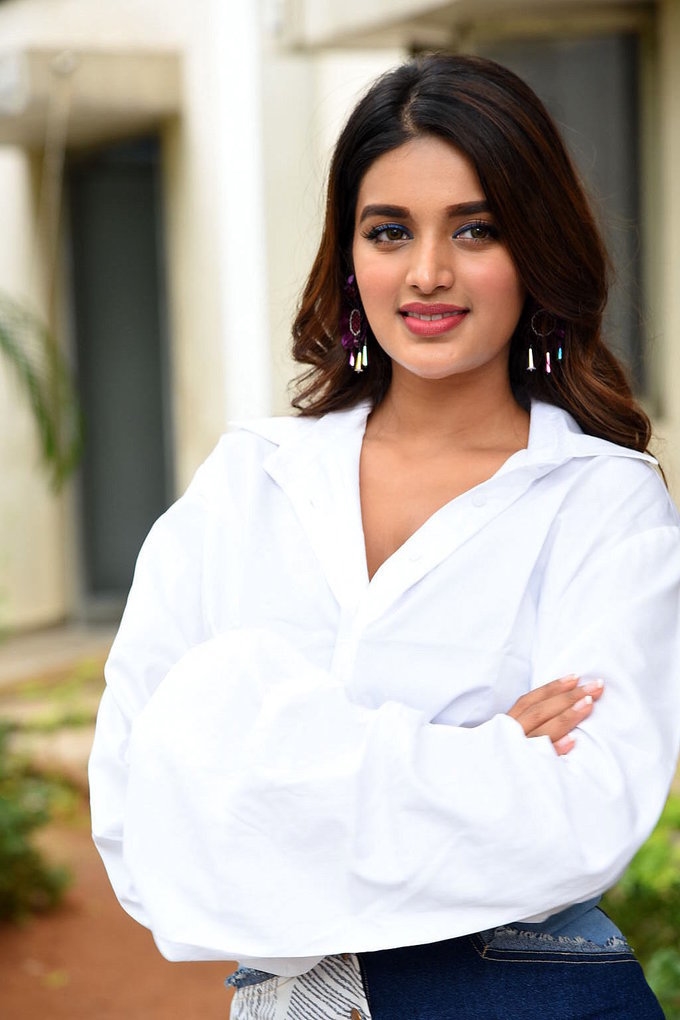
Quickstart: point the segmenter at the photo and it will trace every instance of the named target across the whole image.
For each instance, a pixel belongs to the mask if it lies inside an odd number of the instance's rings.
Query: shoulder
[[[234,422],[230,423],[227,431],[220,437],[213,450],[197,470],[187,492],[208,493],[225,481],[232,480],[237,476],[262,468],[269,457],[281,447],[301,441],[310,433],[318,419],[289,416],[282,416]]]
[[[342,447],[348,436],[364,429],[368,408],[366,404],[358,404],[352,408],[319,416],[282,416],[234,422],[196,473],[188,491],[195,493],[212,493],[226,486],[233,491],[256,479],[278,475],[283,464],[288,469],[303,471],[315,460],[323,460]]]
[[[581,508],[593,521],[610,528],[617,527],[637,531],[669,526],[680,528],[680,516],[655,463],[651,460],[632,455],[632,451],[603,451],[587,458],[575,458],[570,464],[571,482],[564,507]]]
[[[548,477],[562,488],[564,496],[563,510],[581,511],[593,520],[629,522],[648,527],[680,524],[680,517],[659,471],[657,461],[651,456],[584,433],[568,413],[551,405],[537,404],[532,407],[532,426],[530,436],[530,449],[533,459],[549,466]]]
[[[652,463],[635,457],[603,452],[588,458],[575,458],[564,465],[567,482],[552,523],[546,551],[562,578],[574,577],[580,571],[586,577],[601,570],[612,571],[611,578],[617,578],[622,568],[638,574],[641,569],[659,570],[663,563],[677,571],[680,566],[680,517],[663,482]]]

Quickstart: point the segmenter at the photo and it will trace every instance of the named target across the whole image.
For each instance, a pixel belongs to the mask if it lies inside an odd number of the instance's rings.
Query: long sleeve
[[[131,724],[169,670],[190,648],[204,641],[207,635],[203,611],[203,587],[204,547],[209,512],[203,492],[213,469],[209,462],[198,474],[185,496],[155,524],[139,556],[134,580],[121,626],[106,666],[107,684],[99,710],[95,738],[89,765],[92,823],[94,839],[104,861],[113,887],[122,905],[139,922],[149,926],[149,919],[123,859],[124,822],[129,770],[128,747]]]

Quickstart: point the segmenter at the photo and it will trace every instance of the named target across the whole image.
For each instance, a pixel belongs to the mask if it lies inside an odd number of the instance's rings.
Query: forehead
[[[377,158],[364,175],[359,188],[357,206],[357,215],[365,204],[377,202],[406,206],[447,205],[484,199],[485,195],[473,164],[463,152],[448,142],[432,136],[423,136],[409,141]]]

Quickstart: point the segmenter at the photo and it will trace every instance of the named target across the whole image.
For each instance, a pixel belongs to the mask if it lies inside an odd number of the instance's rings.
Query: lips
[[[429,305],[418,303],[401,306],[399,311],[408,330],[416,336],[427,337],[442,335],[457,327],[463,320],[468,313],[468,309],[457,306],[438,304]]]

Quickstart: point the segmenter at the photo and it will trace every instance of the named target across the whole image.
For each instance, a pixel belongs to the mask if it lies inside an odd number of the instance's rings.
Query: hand
[[[579,685],[579,677],[571,675],[554,681],[538,688],[520,697],[507,714],[519,722],[527,737],[549,736],[558,754],[562,755],[568,753],[576,743],[570,732],[591,714],[595,703],[602,694],[604,685],[602,680],[589,681]]]

